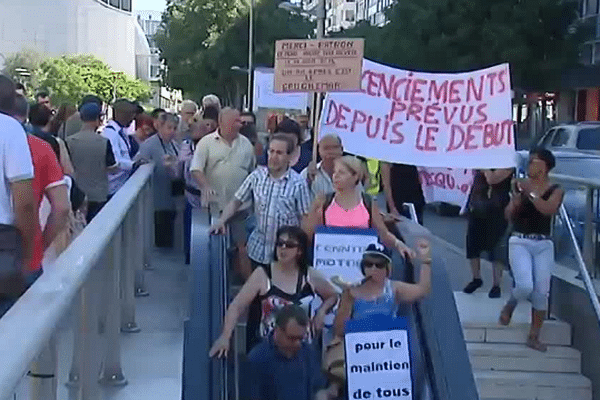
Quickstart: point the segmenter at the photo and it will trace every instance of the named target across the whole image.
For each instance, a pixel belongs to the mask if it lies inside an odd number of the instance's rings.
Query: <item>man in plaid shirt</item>
[[[293,141],[285,135],[275,134],[270,140],[268,152],[268,167],[259,167],[248,176],[234,195],[234,199],[229,203],[223,211],[220,219],[211,229],[211,233],[224,233],[226,223],[236,212],[242,204],[252,199],[257,222],[256,226],[248,240],[247,246],[248,256],[255,265],[264,264],[269,264],[272,260],[276,239],[276,233],[279,228],[286,225],[299,226],[303,216],[307,214],[310,208],[310,195],[306,181],[298,173],[291,169],[289,165],[294,146]]]

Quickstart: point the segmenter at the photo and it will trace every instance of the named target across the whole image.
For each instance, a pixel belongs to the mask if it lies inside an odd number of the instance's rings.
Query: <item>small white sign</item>
[[[327,279],[335,281],[336,277],[346,283],[355,284],[360,282],[364,277],[361,271],[360,265],[364,251],[368,245],[377,242],[377,237],[374,230],[361,230],[363,233],[345,233],[359,230],[350,228],[318,228],[315,234],[314,257],[313,266],[321,272]]]
[[[413,399],[411,373],[411,363],[408,340],[408,334],[406,330],[389,330],[387,331],[361,332],[346,333],[345,338],[346,366],[348,389],[348,398],[353,400],[364,399]]]

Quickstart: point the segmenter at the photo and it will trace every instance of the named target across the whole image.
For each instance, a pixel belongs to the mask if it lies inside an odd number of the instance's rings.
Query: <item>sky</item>
[[[140,10],[164,11],[164,10],[166,6],[166,0],[134,0],[134,5],[135,9]]]

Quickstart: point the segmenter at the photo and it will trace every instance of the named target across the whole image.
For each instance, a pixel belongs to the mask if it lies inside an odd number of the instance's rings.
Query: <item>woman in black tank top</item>
[[[555,164],[555,159],[550,151],[543,149],[531,150],[529,164],[529,179],[515,181],[513,185],[512,198],[505,211],[506,216],[513,224],[514,229],[509,242],[509,257],[514,279],[514,286],[511,298],[501,311],[500,320],[501,325],[509,325],[514,310],[519,301],[529,299],[532,304],[532,319],[530,331],[527,340],[527,346],[539,351],[546,351],[546,346],[539,341],[539,334],[546,315],[552,265],[554,261],[554,247],[550,236],[553,217],[561,205],[564,193],[560,187],[550,183],[548,174]]]
[[[229,307],[226,313],[222,333],[212,346],[209,356],[225,357],[229,349],[231,336],[239,318],[250,308],[247,324],[247,351],[261,339],[271,334],[274,327],[274,318],[277,311],[284,306],[290,304],[297,304],[304,308],[312,319],[307,338],[318,332],[323,328],[325,315],[330,311],[337,302],[338,296],[332,285],[319,272],[308,266],[308,237],[299,227],[285,226],[278,229],[274,260],[269,266],[257,268],[248,279]],[[311,310],[315,295],[321,298],[322,304],[317,310]]]

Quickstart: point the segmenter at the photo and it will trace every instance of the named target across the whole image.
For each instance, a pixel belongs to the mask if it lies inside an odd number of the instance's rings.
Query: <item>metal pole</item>
[[[248,77],[247,100],[248,110],[252,112],[253,104],[253,71],[254,67],[253,63],[254,41],[254,14],[255,0],[250,0],[249,20],[248,45]]]
[[[137,214],[136,205],[134,204],[125,217],[122,232],[122,240],[123,246],[121,249],[121,255],[122,259],[120,273],[121,315],[121,331],[128,333],[138,333],[140,329],[135,321],[135,289],[136,251],[137,233],[136,218]]]
[[[148,271],[153,269],[151,261],[152,249],[154,245],[154,217],[153,194],[151,183],[152,179],[151,178],[142,192],[142,199],[144,206],[144,214],[145,212],[143,227],[144,225],[144,268]]]
[[[123,225],[117,231],[108,250],[109,254],[108,261],[107,276],[109,284],[106,295],[108,302],[108,306],[105,330],[106,340],[106,348],[104,360],[101,371],[100,380],[102,384],[113,386],[124,386],[127,382],[122,372],[121,365],[120,342],[120,322],[121,318],[120,299],[120,273],[122,258],[121,253],[122,249]]]
[[[594,231],[593,220],[594,217],[593,212],[593,189],[589,185],[586,189],[586,203],[585,216],[584,237],[583,252],[584,256],[585,264],[590,274],[593,274],[594,269],[593,264]]]
[[[31,379],[30,398],[42,400],[57,400],[57,380],[56,376],[57,368],[57,347],[56,334],[54,334],[49,341],[48,346],[41,352],[36,361],[33,362],[28,375]]]
[[[146,235],[145,228],[146,230],[145,221],[146,221],[145,214],[145,199],[142,192],[136,201],[136,224],[135,222],[136,230],[136,239],[134,244],[135,248],[135,255],[136,259],[135,264],[135,297],[145,297],[149,295],[145,283],[144,267],[145,261],[144,257],[145,255],[145,241]]]

